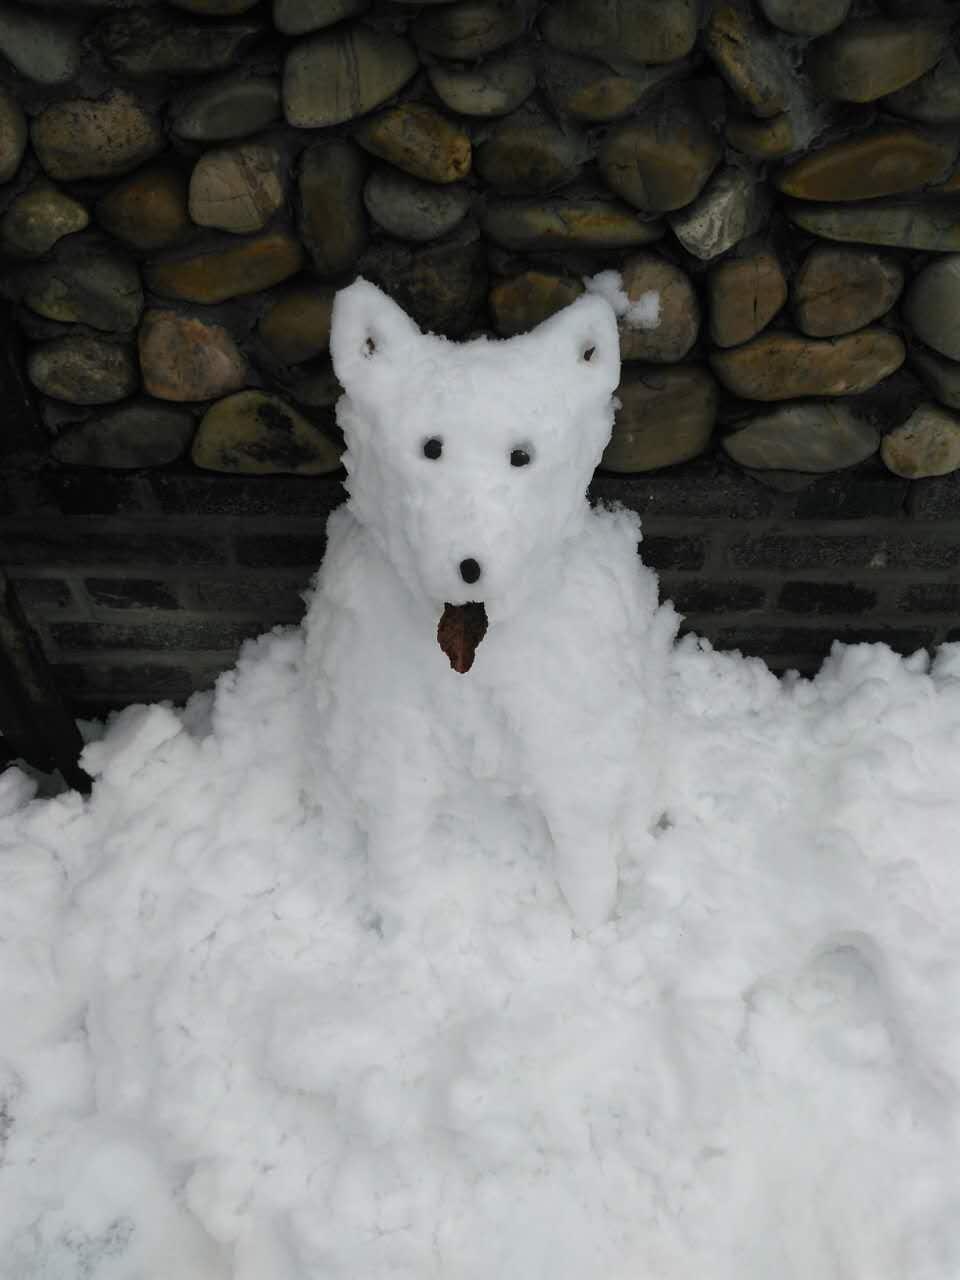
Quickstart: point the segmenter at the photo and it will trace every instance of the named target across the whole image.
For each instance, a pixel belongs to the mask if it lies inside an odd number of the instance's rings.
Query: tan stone
[[[600,0],[557,0],[542,12],[540,24],[545,40],[554,47],[566,52],[617,60],[628,59],[641,64],[669,63],[690,54],[696,40],[700,7],[696,0]]]
[[[751,419],[723,439],[722,444],[727,454],[744,467],[762,471],[782,471],[808,473],[823,473],[856,465],[876,453],[880,438],[872,426],[858,418],[842,403],[795,401]]]
[[[353,119],[374,109],[393,96],[415,73],[419,65],[415,51],[407,41],[386,31],[377,31],[358,25],[345,30],[338,30],[301,41],[294,45],[285,62],[282,92],[285,114],[289,124],[303,128],[327,127]]]
[[[708,277],[708,289],[710,312],[710,336],[717,345],[727,347],[747,342],[763,329],[786,302],[788,288],[778,257],[768,249],[759,249],[741,257],[727,259],[712,267]]]
[[[626,369],[616,393],[620,406],[616,412],[613,430],[600,464],[603,468],[622,473],[646,472],[686,461],[702,453],[709,443],[716,418],[717,392],[715,383],[708,370],[697,364]]]
[[[904,478],[913,479],[945,475],[960,469],[960,417],[937,405],[924,404],[919,406],[907,421],[884,437],[881,446],[881,454],[884,462],[890,471]]]
[[[214,303],[257,292],[279,283],[300,270],[304,262],[304,252],[298,241],[287,232],[277,231],[244,241],[236,245],[180,258],[153,262],[145,266],[144,277],[147,285],[160,296],[203,303]]]
[[[807,63],[807,69],[819,91],[828,97],[845,101],[872,102],[913,82],[930,69],[944,53],[947,46],[945,28],[933,22],[871,18],[849,22],[838,31],[813,44]]]
[[[884,329],[874,328],[831,340],[818,340],[784,332],[762,334],[745,345],[729,350],[711,352],[710,362],[715,374],[728,390],[747,399],[775,401],[814,396],[839,396],[864,392],[900,367],[905,357],[905,347],[898,336]]]
[[[427,104],[409,102],[390,108],[363,122],[355,134],[356,141],[369,152],[395,165],[412,176],[439,183],[452,183],[466,176],[471,169],[471,143],[467,133]]]
[[[213,149],[200,156],[191,176],[189,190],[189,213],[196,224],[240,234],[262,230],[284,202],[285,193],[283,162],[276,148],[264,144],[247,143],[231,147]]]
[[[765,222],[769,209],[768,193],[758,176],[733,165],[728,165],[715,174],[696,201],[671,215],[668,220],[675,235],[686,250],[702,260],[711,260],[757,232]]]
[[[563,199],[555,197],[536,201],[490,202],[483,216],[482,223],[485,232],[493,240],[507,249],[524,250],[570,247],[601,249],[618,249],[644,245],[660,239],[665,232],[661,221],[642,221],[631,208],[613,201],[583,197]]]
[[[302,156],[298,186],[300,199],[300,234],[313,262],[314,269],[322,276],[335,276],[352,269],[367,243],[367,223],[362,194],[368,165],[365,155],[347,139],[335,138],[319,142],[307,149]]]
[[[337,470],[340,465],[340,448],[300,412],[278,397],[259,391],[249,390],[238,393],[216,403],[204,415],[193,441],[192,460],[198,467],[216,471],[249,474],[286,474],[317,475]]]
[[[776,180],[778,188],[788,195],[807,200],[824,201],[860,200],[908,192],[924,186],[944,176],[955,158],[957,147],[955,141],[935,138],[908,128],[882,128],[831,144],[809,154],[785,169]]]
[[[735,95],[757,116],[765,118],[777,115],[785,110],[787,103],[788,68],[776,45],[764,35],[745,4],[722,0],[713,7],[706,27],[704,43],[705,50]]]
[[[764,161],[779,159],[797,149],[796,136],[792,117],[788,112],[768,119],[760,120],[753,117],[730,116],[727,120],[725,132],[728,143],[747,156]]]
[[[904,274],[900,265],[894,260],[864,249],[850,249],[816,246],[807,256],[793,282],[793,313],[798,326],[807,335],[817,337],[834,336],[854,332],[882,316],[894,305],[903,288]]]
[[[145,313],[139,335],[139,350],[144,389],[158,399],[180,402],[208,400],[242,388],[246,382],[247,364],[230,334],[221,326],[196,317],[168,310],[153,309]]]
[[[522,6],[497,0],[459,0],[459,2],[422,10],[412,24],[411,33],[418,46],[437,56],[462,61],[480,58],[499,49],[522,34],[525,24],[525,16]]]
[[[530,270],[510,279],[499,282],[491,289],[488,300],[494,328],[499,335],[505,338],[533,329],[544,320],[570,304],[585,291],[582,283],[577,280],[542,271]]]
[[[272,354],[285,364],[294,364],[310,359],[327,351],[329,347],[330,329],[334,290],[329,287],[303,284],[291,286],[278,298],[269,304],[262,316],[258,326],[261,339]]]
[[[682,208],[697,197],[720,159],[720,143],[698,113],[687,107],[674,107],[650,117],[630,121],[611,130],[603,143],[599,156],[599,167],[607,184],[618,194],[644,211],[661,212]]]
[[[145,167],[109,190],[97,203],[95,211],[98,223],[107,231],[132,247],[145,251],[165,248],[185,237],[191,227],[187,206],[187,182],[179,170],[167,164],[157,164]]]
[[[104,339],[72,334],[38,345],[30,351],[27,363],[28,378],[36,388],[52,398],[77,404],[90,405],[112,403],[125,398],[136,390],[139,384],[138,370],[132,354],[128,348]]]
[[[494,117],[507,114],[519,106],[529,97],[536,85],[536,73],[531,60],[526,54],[508,52],[485,59],[478,66],[452,66],[439,63],[429,68],[428,73],[431,85],[446,107],[458,113],[482,117]]]
[[[786,212],[793,223],[819,236],[837,241],[941,252],[960,252],[960,209],[954,201],[926,199],[914,202],[907,201],[885,204],[879,201],[842,205],[822,205],[790,201],[786,203]]]
[[[624,262],[621,271],[623,289],[632,305],[637,303],[643,295],[655,291],[659,296],[659,315],[656,327],[651,329],[640,328],[630,322],[629,313],[618,320],[621,356],[624,361],[641,360],[656,363],[679,361],[686,355],[696,340],[700,320],[698,303],[692,284],[684,271],[657,255],[648,253],[631,256]]]
[[[62,180],[109,177],[127,172],[154,156],[166,146],[166,138],[153,115],[146,111],[130,93],[117,88],[101,99],[74,99],[54,104],[40,113],[32,122],[31,139],[41,164],[51,178]]]
[[[0,184],[9,181],[16,173],[21,162],[28,138],[26,119],[18,101],[6,87],[0,85]]]
[[[42,179],[14,198],[0,222],[0,242],[7,251],[19,256],[31,257],[45,254],[63,237],[83,230],[89,223],[89,216],[83,204]]]

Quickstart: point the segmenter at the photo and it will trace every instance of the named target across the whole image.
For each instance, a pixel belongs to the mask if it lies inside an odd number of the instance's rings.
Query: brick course
[[[135,701],[185,697],[234,662],[239,643],[278,624],[297,624],[304,612],[302,596],[323,553],[326,516],[344,498],[340,479],[210,476],[174,469],[147,475],[82,472],[1,474],[0,555],[68,698],[79,713],[94,714]],[[687,616],[684,625],[719,645],[763,657],[775,669],[814,670],[834,640],[885,640],[903,653],[960,637],[960,483],[955,475],[911,485],[871,464],[780,490],[712,457],[667,471],[625,478],[598,474],[590,491],[595,501],[619,501],[640,513],[644,520],[643,558],[661,573],[663,591]]]

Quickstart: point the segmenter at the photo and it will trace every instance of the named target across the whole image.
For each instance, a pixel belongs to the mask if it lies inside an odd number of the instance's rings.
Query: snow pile
[[[611,306],[618,317],[623,319],[628,328],[643,330],[653,330],[659,326],[661,311],[661,294],[656,290],[643,291],[633,303],[623,287],[622,275],[617,271],[612,268],[582,279],[588,292],[604,298]]]
[[[0,1276],[5,1280],[637,1280],[955,1279],[960,1272],[960,645],[904,661],[881,646],[838,647],[815,681],[776,680],[762,664],[687,639],[671,650],[674,615],[637,559],[634,517],[585,508],[584,480],[607,437],[616,360],[612,316],[592,297],[523,339],[455,348],[428,338],[356,285],[334,315],[334,358],[350,395],[340,409],[349,447],[351,507],[337,516],[305,630],[278,630],[244,647],[235,669],[185,707],[129,707],[84,752],[95,791],[40,800],[15,768],[0,777]],[[437,617],[482,604],[489,624],[466,675],[452,669],[437,641]]]

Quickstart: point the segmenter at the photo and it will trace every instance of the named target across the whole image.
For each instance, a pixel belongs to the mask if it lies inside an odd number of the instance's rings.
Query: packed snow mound
[[[960,646],[945,646],[931,665],[875,646],[838,647],[814,681],[777,680],[759,663],[685,639],[675,653],[668,685],[675,730],[664,818],[655,841],[625,863],[615,918],[590,934],[579,933],[551,875],[546,831],[526,813],[492,810],[454,814],[411,873],[406,924],[385,937],[366,912],[361,848],[331,842],[302,785],[303,635],[280,630],[244,647],[237,668],[181,712],[164,705],[128,708],[84,754],[95,791],[36,801],[19,770],[3,774],[0,831],[0,1274],[7,1280],[332,1280],[349,1277],[456,1280],[710,1275],[715,1280],[866,1276],[874,1280],[954,1280],[960,1269],[960,911]]]

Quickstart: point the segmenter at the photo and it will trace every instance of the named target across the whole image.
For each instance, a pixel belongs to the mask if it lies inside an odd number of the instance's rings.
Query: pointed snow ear
[[[412,344],[422,335],[414,321],[388,296],[368,281],[358,278],[353,284],[335,294],[332,313],[330,347],[334,370],[340,383],[349,393],[374,376],[381,375],[401,363]]]
[[[589,294],[583,296],[539,325],[532,336],[548,345],[564,374],[579,370],[601,397],[612,394],[619,382],[620,374],[619,337],[615,313],[609,303],[597,295]]]

